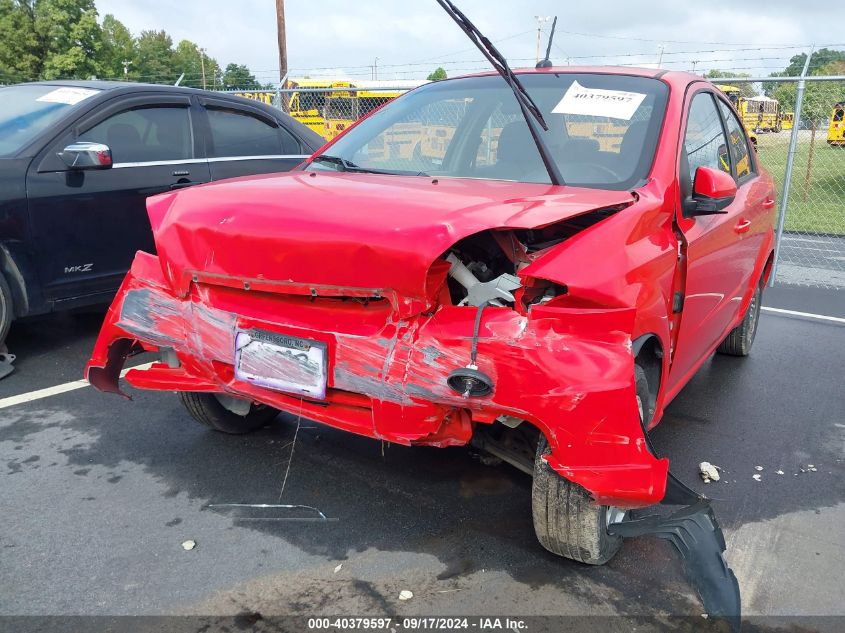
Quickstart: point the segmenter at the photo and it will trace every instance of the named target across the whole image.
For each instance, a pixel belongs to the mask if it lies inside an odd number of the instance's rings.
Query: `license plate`
[[[316,341],[258,330],[237,331],[235,346],[235,376],[240,380],[277,390],[324,400],[326,391],[326,345]]]

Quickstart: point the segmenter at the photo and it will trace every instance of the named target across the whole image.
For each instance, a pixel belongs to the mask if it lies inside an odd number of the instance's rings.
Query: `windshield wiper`
[[[325,162],[338,165],[341,169],[339,170],[344,172],[365,173],[392,175],[404,175],[427,176],[426,172],[401,172],[363,167],[339,156],[325,154],[321,154],[312,158],[312,162]]]
[[[440,5],[489,61],[506,82],[513,92],[519,105],[533,139],[553,185],[565,185],[561,174],[537,128],[538,123],[546,132],[549,128],[540,110],[511,69],[502,55],[495,47],[455,5],[451,0],[436,0]]]
[[[325,154],[321,154],[312,158],[312,162],[325,162],[335,164],[341,167],[341,171],[351,171],[357,169],[359,169],[357,165],[339,156],[334,156]]]

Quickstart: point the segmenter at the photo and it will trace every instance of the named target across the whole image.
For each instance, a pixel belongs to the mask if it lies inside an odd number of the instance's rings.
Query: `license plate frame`
[[[327,382],[327,347],[325,343],[301,337],[286,335],[259,329],[240,329],[236,331],[234,357],[235,378],[242,381],[278,391],[320,400],[325,399]]]

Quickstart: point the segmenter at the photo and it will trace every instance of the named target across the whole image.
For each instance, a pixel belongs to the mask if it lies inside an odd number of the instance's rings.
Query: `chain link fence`
[[[805,78],[729,78],[712,80],[734,103],[748,132],[756,139],[759,161],[775,180],[779,203],[777,263],[775,281],[782,283],[831,288],[845,288],[845,77],[809,76]],[[251,91],[240,91],[233,93],[279,107],[330,141],[358,119],[405,92],[408,88],[384,86],[376,90],[361,90],[349,87]],[[423,168],[441,161],[466,104],[440,104],[436,110],[393,126],[370,144],[370,153],[378,152],[386,169],[395,161],[406,162],[412,157]],[[478,164],[495,164],[498,139],[502,129],[517,113],[491,117],[479,150]],[[608,144],[618,143],[621,137],[608,121],[605,137]],[[570,134],[578,136],[578,129],[569,129]]]
[[[735,104],[749,133],[756,138],[759,161],[775,178],[779,205],[779,236],[776,282],[827,288],[845,288],[845,119],[845,77],[806,76],[806,78],[758,79],[713,79]]]

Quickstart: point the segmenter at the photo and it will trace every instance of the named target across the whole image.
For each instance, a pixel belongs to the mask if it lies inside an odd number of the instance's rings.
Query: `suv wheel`
[[[13,307],[11,291],[1,271],[0,274],[0,352],[3,352],[5,340],[11,324],[13,316]]]
[[[259,429],[265,426],[278,415],[278,411],[265,405],[251,404],[246,415],[239,415],[224,406],[217,394],[209,393],[185,392],[179,392],[179,398],[191,416],[197,421],[220,432],[231,434],[245,434]]]
[[[762,281],[755,289],[745,315],[740,324],[731,331],[717,349],[718,353],[735,356],[747,356],[750,352],[756,335],[762,299]]]
[[[535,460],[532,490],[532,507],[535,532],[543,547],[555,554],[584,563],[595,565],[604,564],[615,555],[622,545],[622,537],[608,534],[607,527],[623,518],[626,511],[616,507],[596,504],[586,489],[558,475],[542,458],[550,452],[546,437],[540,435]],[[635,364],[636,393],[640,419],[642,424],[645,407],[650,400],[645,371]]]

